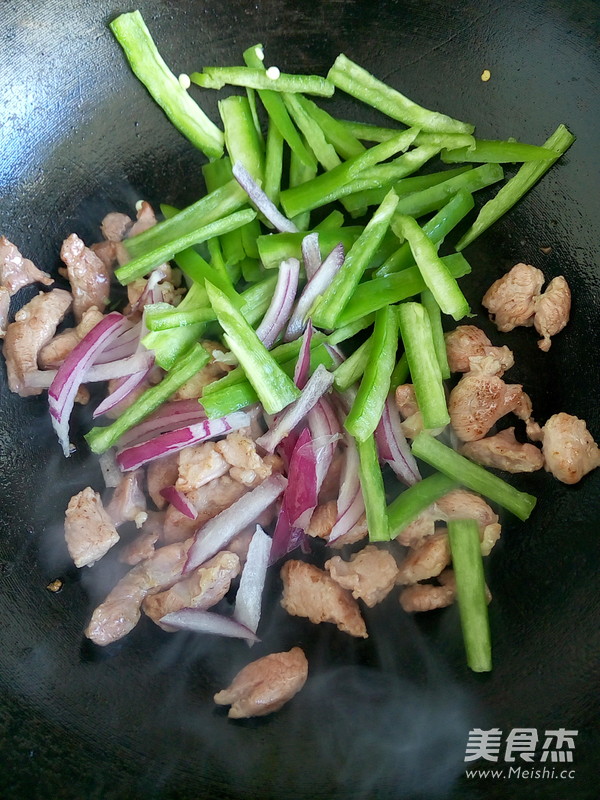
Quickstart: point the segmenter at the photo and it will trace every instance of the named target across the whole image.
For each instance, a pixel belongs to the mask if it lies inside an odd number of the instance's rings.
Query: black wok
[[[506,518],[503,539],[488,562],[495,669],[490,675],[474,676],[465,669],[456,607],[417,622],[401,613],[394,598],[368,615],[371,638],[365,643],[285,617],[278,605],[275,579],[265,611],[265,636],[251,657],[297,643],[307,647],[312,675],[302,694],[279,714],[259,721],[232,724],[210,699],[250,656],[245,644],[169,636],[144,622],[118,646],[102,651],[85,643],[82,632],[93,605],[114,578],[110,562],[99,570],[101,578],[69,568],[59,526],[69,496],[90,482],[100,487],[99,471],[82,446],[67,462],[58,451],[43,398],[20,399],[10,394],[1,372],[0,437],[1,764],[0,795],[4,798],[413,798],[596,798],[600,758],[600,602],[598,593],[600,472],[569,488],[540,473],[518,479],[519,486],[538,495],[539,505],[528,525]],[[466,252],[475,270],[466,290],[476,310],[484,287],[519,259],[541,267],[548,277],[564,273],[574,292],[573,319],[546,356],[538,351],[531,330],[521,329],[505,339],[519,356],[511,378],[526,385],[540,421],[561,410],[583,417],[599,438],[600,212],[597,190],[600,4],[578,0],[366,2],[236,1],[140,0],[139,6],[174,72],[237,61],[243,48],[262,40],[270,62],[294,70],[324,72],[341,50],[423,104],[477,123],[479,135],[540,142],[562,121],[579,137],[567,156],[521,204]],[[42,268],[57,270],[60,241],[73,230],[94,242],[102,215],[111,209],[128,210],[138,197],[182,205],[200,194],[202,158],[169,124],[132,75],[106,23],[129,6],[111,1],[3,0],[0,27],[0,229]],[[496,727],[506,736],[514,728],[578,730],[571,778],[466,778],[463,758],[469,729]],[[344,115],[369,113],[340,97],[331,106]],[[57,576],[65,580],[63,591],[53,595],[45,586]],[[206,108],[216,119],[216,98],[206,93]],[[479,79],[484,67],[493,73],[488,84]]]

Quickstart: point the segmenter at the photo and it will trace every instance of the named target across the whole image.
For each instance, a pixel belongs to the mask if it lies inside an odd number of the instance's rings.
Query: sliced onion
[[[337,515],[336,520],[327,542],[331,543],[345,534],[356,524],[365,511],[364,503],[359,478],[359,457],[357,448],[351,436],[345,435],[346,447],[345,459],[340,481],[340,489],[337,504]]]
[[[291,526],[304,529],[308,524],[311,514],[317,504],[318,495],[316,471],[316,455],[310,430],[306,427],[299,436],[290,461],[288,472],[288,485],[284,494],[283,503]]]
[[[133,326],[130,321],[128,327],[100,354],[94,362],[94,364],[101,364],[130,356],[134,354],[138,348],[140,339],[142,335],[142,326],[140,321]]]
[[[286,489],[287,481],[281,474],[273,474],[257,487],[237,500],[229,507],[210,520],[198,530],[188,553],[187,561],[183,570],[184,574],[198,567],[226,546],[233,537],[242,530],[255,522],[259,515],[269,507],[280,495]]]
[[[341,427],[337,416],[328,398],[322,397],[308,416],[308,423],[314,440],[319,441],[328,436],[332,437],[341,435]],[[336,439],[332,439],[330,444],[324,451],[321,457],[317,462],[317,486],[319,491],[330,467],[335,453],[336,444],[335,443]]]
[[[261,526],[257,525],[249,547],[245,564],[242,573],[238,590],[236,596],[236,602],[233,616],[235,620],[254,633],[257,631],[261,613],[262,598],[272,541],[270,537],[265,533]]]
[[[307,538],[303,530],[290,525],[289,518],[286,509],[282,506],[279,513],[277,522],[272,541],[269,561],[269,565],[274,564],[290,552],[303,544]]]
[[[271,348],[287,322],[293,305],[297,289],[300,265],[296,258],[291,258],[281,262],[279,269],[278,281],[269,307],[262,321],[256,331],[258,337],[267,349]]]
[[[94,419],[106,413],[130,395],[145,379],[152,369],[152,364],[147,369],[132,374],[128,377],[120,380],[119,384],[99,405],[96,409],[93,414]]]
[[[303,389],[306,384],[309,377],[311,349],[311,342],[313,334],[313,330],[312,321],[309,319],[303,335],[303,339],[299,353],[294,373],[293,379],[295,384],[299,389]]]
[[[319,365],[306,384],[300,397],[286,408],[277,418],[271,428],[262,436],[256,442],[268,452],[272,453],[281,440],[287,436],[304,418],[308,414],[318,401],[331,387],[333,383],[333,375],[323,365]]]
[[[259,641],[258,637],[253,632],[233,619],[216,613],[193,608],[185,608],[178,611],[172,612],[162,617],[159,622],[177,629],[198,633],[213,634],[233,638],[245,639],[251,642]]]
[[[143,421],[122,435],[119,439],[119,445],[123,447],[147,441],[157,435],[173,431],[183,427],[187,424],[192,424],[206,418],[206,414],[196,399],[188,399],[190,400],[172,401],[165,403]]]
[[[186,447],[204,442],[246,426],[250,423],[250,416],[242,411],[238,411],[221,418],[206,420],[162,434],[152,439],[121,450],[117,456],[117,461],[122,471],[131,471],[149,462],[180,451]]]
[[[329,353],[332,358],[335,367],[339,366],[346,360],[344,354],[337,345],[332,345],[328,343],[325,343],[325,347]]]
[[[321,265],[321,256],[319,244],[319,234],[315,232],[307,235],[303,238],[301,246],[302,256],[306,277],[310,281]]]
[[[57,371],[48,392],[51,419],[65,456],[69,458],[70,448],[68,436],[70,415],[73,408],[76,394],[86,372],[98,354],[128,325],[128,321],[119,312],[111,312],[102,319],[74,348]]]
[[[282,232],[288,232],[293,233],[298,232],[297,226],[280,212],[252,177],[241,162],[237,161],[233,166],[232,171],[233,176],[248,195],[249,199],[256,207],[272,224],[277,229]]]
[[[80,379],[80,383],[91,383],[126,378],[137,372],[149,372],[153,365],[154,357],[150,351],[136,353],[118,360],[100,364],[95,364],[86,368]],[[56,379],[59,370],[38,370],[27,377],[27,386],[38,388],[49,388]]]
[[[110,448],[99,456],[99,463],[106,488],[116,488],[119,484],[123,476],[118,466],[114,449]]]
[[[284,337],[285,342],[297,339],[302,333],[305,327],[305,319],[309,314],[313,305],[319,296],[325,292],[344,263],[344,245],[340,243],[334,248],[305,287],[291,315]]]
[[[167,277],[168,264],[163,264],[152,271],[148,278],[145,286],[138,300],[131,306],[130,315],[135,313],[141,308],[149,304],[164,302],[162,291],[158,284]]]
[[[160,492],[161,496],[171,505],[177,509],[180,513],[191,519],[195,519],[197,515],[196,509],[183,492],[178,490],[173,486],[172,486],[161,489]]]
[[[421,480],[420,474],[416,462],[402,430],[400,416],[393,395],[389,394],[386,401],[381,419],[375,431],[375,437],[379,455],[394,471],[401,481],[410,486]]]

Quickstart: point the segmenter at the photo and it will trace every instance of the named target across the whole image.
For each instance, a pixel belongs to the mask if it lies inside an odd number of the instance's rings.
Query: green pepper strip
[[[344,216],[342,212],[335,208],[328,216],[315,226],[314,230],[318,232],[330,231],[338,229],[342,227],[344,222]]]
[[[148,389],[138,398],[110,425],[103,427],[93,427],[85,437],[92,451],[99,454],[104,452],[116,443],[124,433],[147,417],[157,408],[170,398],[181,386],[207,364],[210,359],[210,355],[200,344],[196,344],[185,354],[181,358],[169,373],[165,375],[160,383]]]
[[[211,304],[224,331],[224,341],[237,358],[268,414],[274,414],[295,400],[301,394],[294,383],[282,370],[264,346],[254,331],[227,297],[227,296],[207,281],[206,286]]]
[[[435,473],[401,492],[387,508],[390,538],[395,538],[426,509],[438,499],[457,487],[459,483],[455,480],[441,473]]]
[[[532,188],[563,153],[568,149],[575,139],[564,125],[560,125],[544,144],[544,147],[555,151],[555,158],[542,161],[525,163],[511,179],[500,189],[496,195],[481,208],[476,219],[457,244],[457,249],[462,250],[512,207],[528,190]]]
[[[300,96],[297,98],[304,109],[315,121],[321,128],[326,138],[334,147],[339,155],[345,160],[364,153],[366,149],[356,137],[345,129],[345,127],[336,119],[323,109],[307,98]]]
[[[221,89],[226,85],[230,85],[250,88],[258,90],[270,90],[279,92],[300,93],[305,93],[323,97],[331,97],[336,89],[331,82],[321,76],[280,73],[279,77],[270,79],[264,69],[252,69],[248,67],[204,67],[202,72],[194,72],[190,74],[191,81],[200,87],[217,90]]]
[[[341,53],[329,71],[327,78],[337,87],[388,116],[409,125],[417,127],[425,131],[472,134],[474,126],[461,122],[443,114],[425,109],[408,98],[379,80]]]
[[[372,339],[371,337],[364,342],[343,362],[334,370],[334,386],[338,391],[343,392],[349,388],[361,378],[369,361],[372,347]]]
[[[213,321],[217,318],[214,312],[210,307],[203,307],[187,310],[173,309],[171,305],[165,310],[162,303],[146,305],[144,309],[145,317],[145,323],[150,331],[160,331]]]
[[[517,490],[500,478],[443,444],[426,432],[422,432],[413,441],[412,450],[414,455],[429,464],[436,469],[457,480],[463,485],[472,490],[481,494],[515,514],[520,520],[527,521],[536,503],[536,497]]]
[[[397,135],[398,129],[382,127],[365,123],[345,120],[339,120],[340,124],[350,133],[360,140],[364,141],[381,143]],[[469,134],[433,133],[422,131],[415,140],[415,145],[428,144],[436,144],[447,151],[459,148],[474,146],[475,138]]]
[[[214,245],[210,245],[211,258],[220,262],[220,256],[223,261],[224,270],[229,276],[233,267],[243,260],[245,253],[241,230],[238,229],[225,234],[218,239],[219,249]],[[214,192],[232,180],[231,159],[226,155],[225,157],[203,165],[202,170],[208,192]]]
[[[319,125],[305,111],[295,94],[283,93],[283,100],[290,115],[304,136],[309,147],[318,161],[326,170],[330,170],[341,163],[339,158],[333,146],[328,143]]]
[[[312,180],[317,174],[317,164],[307,165],[292,150],[290,154],[289,177],[289,187],[296,187]],[[306,210],[293,216],[291,220],[300,231],[306,231],[310,226],[310,211]]]
[[[475,139],[472,146],[467,146],[451,150],[443,150],[440,157],[444,163],[460,163],[464,162],[485,163],[508,163],[546,160],[550,158],[555,160],[556,156],[555,151],[546,148],[514,141],[503,141]]]
[[[430,290],[426,290],[421,293],[421,302],[427,313],[431,324],[434,345],[441,374],[443,379],[449,379],[451,375],[448,361],[441,316],[441,310],[433,295]]]
[[[406,301],[398,306],[400,329],[418,406],[421,411],[424,429],[437,429],[445,427],[450,421],[447,408],[443,382],[435,350],[429,317],[421,304]]]
[[[283,146],[284,140],[279,130],[270,118],[269,123],[266,145],[264,192],[275,205],[278,205],[281,185],[283,166]]]
[[[255,129],[248,100],[245,96],[231,96],[219,102],[218,107],[224,126],[226,147],[233,165],[240,160],[255,180],[263,182],[264,156],[259,138]]]
[[[307,232],[291,233],[268,234],[260,236],[257,241],[260,258],[265,269],[278,269],[282,260],[292,257],[302,260],[302,252],[301,248],[302,242]],[[347,252],[362,233],[363,228],[358,226],[319,230],[319,244],[323,260],[337,244],[342,243]]]
[[[356,441],[359,457],[359,475],[361,488],[365,506],[366,518],[370,541],[389,541],[389,533],[387,519],[383,478],[379,463],[378,455],[374,436],[370,435],[364,442]]]
[[[374,329],[371,338],[371,346],[370,357],[366,365],[357,395],[345,422],[345,427],[354,438],[364,442],[375,430],[380,420],[389,390],[391,376],[395,363],[395,358],[398,342],[398,318],[394,306],[387,306],[376,312]]]
[[[408,361],[405,352],[400,357],[392,373],[390,383],[390,391],[395,392],[397,387],[404,384],[408,381],[409,375]]]

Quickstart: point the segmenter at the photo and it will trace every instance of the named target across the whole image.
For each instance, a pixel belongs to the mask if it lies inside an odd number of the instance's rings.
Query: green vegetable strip
[[[377,79],[363,68],[350,60],[343,54],[339,54],[327,76],[330,81],[345,92],[378,110],[391,118],[426,131],[436,132],[472,134],[474,126],[461,122],[443,114],[425,109]]]
[[[233,303],[239,302],[239,295],[235,290],[227,273],[215,269],[209,264],[192,248],[182,251],[175,256],[175,262],[186,275],[199,285],[204,286],[206,279],[213,283],[222,291],[229,296]],[[209,305],[207,299],[205,305]]]
[[[270,119],[268,130],[266,146],[264,189],[265,193],[274,204],[278,206],[280,193],[283,165],[283,146],[284,140],[276,125]]]
[[[441,159],[446,163],[460,163],[464,162],[487,163],[502,163],[536,161],[551,159],[555,159],[556,153],[552,150],[546,148],[514,141],[500,141],[475,139],[472,146],[466,146],[451,150],[442,150]]]
[[[339,120],[345,129],[358,139],[362,141],[381,143],[386,141],[392,138],[398,134],[399,129],[378,126],[366,123],[358,122],[347,120]]]
[[[347,131],[342,124],[323,109],[307,98],[299,95],[298,99],[301,105],[304,109],[314,120],[321,128],[326,138],[334,147],[341,158],[348,159],[361,154],[365,152],[365,148],[357,138]]]
[[[264,139],[258,114],[256,95],[256,91],[251,88],[246,88],[246,94],[252,118],[257,135],[262,147],[264,148]]]
[[[410,129],[402,132],[394,139],[376,146],[359,156],[353,157],[328,172],[301,186],[288,189],[281,193],[281,202],[284,209],[289,216],[324,205],[343,196],[348,183],[359,176],[361,172],[405,150],[409,147],[417,133],[416,129]]]
[[[260,221],[256,218],[240,229],[245,254],[249,260],[258,260],[259,256],[257,245],[256,242],[261,233]]]
[[[121,46],[133,71],[177,129],[210,158],[218,158],[223,152],[223,134],[181,86],[160,55],[140,12],[136,10],[119,16],[110,23],[110,28]]]
[[[251,69],[247,67],[204,67],[202,72],[193,72],[190,76],[191,81],[200,87],[219,90],[227,85],[246,87],[258,90],[267,90],[291,93],[305,93],[323,97],[332,97],[335,87],[326,79],[320,76],[279,73],[279,77],[275,79],[268,78],[265,69]]]
[[[291,119],[280,94],[272,89],[268,89],[257,92],[266,110],[270,120],[275,126],[296,156],[307,166],[316,166],[316,161],[303,142],[299,133]],[[243,55],[247,66],[256,69],[265,69],[263,62],[257,56],[257,48],[262,49],[262,45],[256,45],[247,49]]]
[[[475,221],[459,241],[456,249],[463,249],[475,239],[514,205],[528,190],[532,188],[563,153],[568,149],[575,139],[564,125],[560,125],[557,129],[547,140],[544,144],[545,148],[553,150],[556,154],[554,158],[542,161],[525,163],[511,179],[500,189],[496,195],[482,207]]]
[[[225,333],[224,338],[226,344],[234,353],[261,401],[267,413],[275,414],[296,399],[300,393],[292,381],[282,370],[266,349],[254,331],[227,297],[227,296],[207,281],[206,286],[212,306]]]
[[[390,381],[390,391],[395,392],[396,388],[401,385],[407,383],[409,376],[408,360],[404,352],[399,359],[392,373]]]
[[[387,511],[390,539],[395,538],[426,509],[438,499],[457,487],[459,483],[455,480],[441,473],[435,473],[401,492],[395,500],[388,506]]]
[[[434,133],[423,131],[415,138],[415,145],[433,145],[445,150],[450,151],[460,148],[471,147],[475,145],[475,137],[469,134],[462,134]]]
[[[328,143],[319,125],[309,116],[301,105],[295,94],[285,93],[282,95],[287,109],[292,118],[304,136],[309,147],[318,161],[325,170],[330,170],[341,163],[339,158],[333,146]]]
[[[193,204],[182,210],[170,219],[161,222],[144,232],[130,239],[126,239],[123,243],[131,257],[136,258],[185,235],[195,230],[202,225],[206,225],[224,217],[246,205],[248,200],[247,195],[234,179],[225,185],[205,196]]]
[[[448,521],[448,534],[456,585],[457,598],[468,666],[475,672],[488,672],[492,669],[491,642],[485,581],[478,526],[474,519],[453,519]]]
[[[371,337],[364,342],[343,362],[334,371],[334,386],[338,391],[342,392],[346,390],[361,378],[369,361],[372,345]]]
[[[354,292],[365,270],[370,264],[371,259],[381,243],[385,234],[389,227],[390,221],[396,207],[398,199],[394,192],[390,191],[346,256],[343,264],[328,288],[321,297],[312,313],[313,323],[318,327],[333,329],[344,307]]]
[[[415,145],[428,144],[436,144],[441,148],[449,150],[465,147],[472,147],[476,140],[471,134],[431,133],[423,131],[415,139]],[[357,122],[343,120],[339,123],[350,133],[360,140],[372,142],[384,142],[397,135],[398,130]]]
[[[198,228],[180,237],[166,243],[132,260],[115,271],[115,276],[124,286],[133,280],[146,274],[158,266],[172,259],[178,253],[194,245],[236,229],[256,218],[256,212],[249,209],[236,212],[228,216]]]
[[[242,277],[246,283],[253,284],[261,281],[264,276],[265,271],[259,261],[255,259],[247,257],[241,263]]]
[[[481,494],[515,514],[520,520],[527,521],[536,503],[536,497],[517,490],[500,478],[443,444],[426,432],[422,432],[415,439],[412,446],[414,455],[455,480],[459,480],[461,484],[470,489]]]
[[[464,190],[459,190],[422,228],[425,235],[436,245],[441,245],[447,235],[469,212],[474,206],[474,200],[472,195]],[[405,242],[399,249],[392,254],[376,272],[376,276],[381,277],[398,272],[414,264],[414,260],[409,242]]]
[[[301,244],[306,232],[292,233],[269,234],[260,236],[257,241],[260,258],[265,269],[278,269],[281,261],[291,257],[302,259]],[[338,243],[342,243],[347,252],[361,234],[363,227],[353,226],[319,232],[319,243],[322,259],[324,259]]]
[[[443,382],[435,350],[429,317],[422,305],[412,302],[407,302],[399,305],[397,310],[402,338],[418,406],[422,416],[424,429],[437,429],[445,427],[450,421],[447,408]]]
[[[395,364],[395,358],[398,342],[398,320],[395,308],[387,305],[376,313],[374,329],[371,339],[370,357],[366,365],[357,395],[345,422],[345,427],[354,438],[364,442],[375,430],[380,420],[389,390],[391,374]]]
[[[183,356],[159,384],[148,389],[125,410],[123,414],[110,425],[103,427],[93,427],[85,437],[92,451],[97,454],[103,453],[117,442],[124,433],[147,417],[156,409],[166,401],[188,380],[207,364],[210,359],[210,355],[200,344],[196,344],[190,351]]]
[[[427,288],[424,279],[416,266],[407,268],[398,273],[364,282],[360,284],[340,315],[338,325],[348,324],[387,305],[399,302],[419,294]],[[441,259],[453,278],[460,278],[471,271],[469,263],[459,254],[452,254]]]
[[[220,253],[222,255],[224,268],[227,273],[244,258],[245,254],[241,231],[236,230],[225,234],[218,240]],[[226,156],[202,166],[202,170],[208,191],[212,192],[228,183],[232,178],[231,159]],[[219,253],[213,244],[211,248],[211,257],[216,257],[219,261]]]
[[[338,229],[344,224],[344,217],[343,213],[336,209],[335,209],[323,220],[315,226],[314,230],[318,232],[330,231]]]
[[[290,155],[289,178],[289,186],[294,187],[310,181],[316,176],[317,170],[317,165],[306,165],[292,150]],[[291,217],[291,220],[300,231],[306,231],[310,226],[310,211],[306,210]]]
[[[278,275],[274,274],[265,278],[251,286],[239,295],[242,302],[241,312],[249,325],[255,325],[264,315],[270,304],[276,284]]]
[[[366,518],[370,541],[389,541],[389,534],[387,520],[383,479],[379,463],[377,450],[374,438],[371,434],[364,442],[356,441],[359,457],[359,478],[366,511]]]
[[[263,181],[264,159],[261,143],[255,128],[249,104],[247,98],[242,96],[231,96],[218,102],[219,110],[225,128],[225,141],[232,165],[240,160],[255,180]]]
[[[451,374],[448,362],[444,334],[441,317],[441,310],[430,290],[426,290],[421,293],[421,302],[429,317],[432,331],[434,345],[438,362],[443,379],[449,379]]]
[[[213,310],[209,307],[200,307],[195,309],[185,310],[173,309],[170,305],[166,310],[162,308],[165,304],[160,303],[152,305],[146,305],[144,310],[146,325],[150,331],[161,331],[201,323],[205,323],[216,320],[216,316]]]
[[[412,217],[404,216],[397,216],[395,220],[397,228],[408,241],[415,261],[427,286],[431,291],[443,313],[451,315],[457,322],[470,312],[468,303],[461,290],[444,263],[437,254],[437,246],[430,240]]]

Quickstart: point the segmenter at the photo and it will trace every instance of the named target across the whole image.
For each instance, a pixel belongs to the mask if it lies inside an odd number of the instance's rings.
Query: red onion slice
[[[308,416],[308,423],[314,440],[321,441],[325,437],[335,437],[335,439],[330,439],[331,443],[324,451],[321,458],[317,462],[317,490],[319,491],[330,467],[335,453],[336,445],[335,443],[341,434],[341,429],[339,421],[331,404],[327,398],[322,397]]]
[[[121,380],[113,392],[108,395],[96,409],[93,414],[94,419],[106,413],[131,394],[144,380],[152,369],[152,364],[145,370],[134,373],[128,377]]]
[[[247,628],[231,618],[218,614],[194,608],[185,608],[178,611],[169,613],[160,619],[160,623],[178,629],[198,633],[213,634],[233,638],[245,639],[252,643],[260,640],[257,636]]]
[[[408,486],[413,485],[421,479],[417,464],[402,430],[400,416],[393,395],[389,394],[384,407],[381,419],[375,431],[375,437],[379,455],[394,471],[399,479]]]
[[[233,537],[242,530],[255,522],[259,515],[273,503],[282,493],[286,489],[287,481],[281,474],[274,474],[269,477],[260,485],[236,501],[229,507],[210,520],[198,530],[188,553],[188,557],[183,572],[187,573],[199,566],[226,546]]]
[[[310,516],[316,505],[318,496],[316,469],[316,454],[310,430],[306,427],[299,436],[291,458],[288,473],[288,486],[284,494],[283,503],[291,526],[304,529],[310,520]]]
[[[117,455],[117,461],[122,471],[129,471],[134,470],[149,462],[180,451],[185,447],[201,443],[246,426],[250,423],[251,419],[247,413],[239,411],[218,419],[204,420],[197,423],[165,433],[147,441],[131,446],[120,451]]]
[[[81,383],[101,382],[116,379],[122,379],[130,376],[135,373],[143,372],[147,374],[153,365],[154,357],[150,351],[137,353],[118,360],[89,366],[81,376]],[[39,370],[27,375],[26,385],[31,388],[49,388],[57,377],[58,370]]]
[[[333,375],[323,365],[319,365],[306,384],[300,397],[286,408],[277,418],[271,428],[262,436],[257,439],[257,443],[271,454],[277,445],[299,424],[320,399],[331,387],[333,383]]]
[[[115,340],[111,342],[101,354],[100,353],[93,364],[103,364],[133,355],[137,351],[142,333],[141,321],[133,326],[130,321],[128,326]]]
[[[119,445],[123,447],[147,441],[155,436],[182,428],[187,424],[192,424],[206,418],[205,412],[196,399],[188,399],[190,400],[172,401],[165,403],[143,421],[122,435],[119,440]]]
[[[335,367],[339,366],[346,360],[344,355],[340,348],[336,345],[332,345],[328,343],[325,343],[325,347],[329,353],[332,358]]]
[[[307,537],[303,530],[290,525],[288,514],[284,506],[282,506],[279,513],[277,522],[273,537],[269,561],[269,565],[274,564],[290,552],[294,550],[304,542]]]
[[[289,318],[296,294],[298,283],[300,265],[298,259],[291,258],[281,262],[279,269],[278,281],[269,307],[262,321],[256,331],[258,337],[268,350],[272,347]]]
[[[302,256],[306,277],[310,281],[321,265],[321,256],[319,244],[319,236],[316,231],[304,237],[301,246]]]
[[[248,195],[249,199],[256,207],[272,224],[277,229],[282,232],[296,233],[298,230],[297,226],[280,212],[252,177],[241,162],[237,161],[233,166],[232,171],[233,176]]]
[[[337,517],[327,542],[331,543],[345,534],[356,524],[364,512],[365,508],[359,478],[359,456],[355,443],[351,436],[345,435],[346,448],[345,459],[340,481],[340,490],[337,502]]]
[[[303,389],[306,384],[309,377],[311,349],[311,342],[313,334],[313,330],[312,321],[309,319],[303,335],[303,339],[299,353],[293,377],[294,382],[299,389]]]
[[[238,590],[236,596],[236,602],[233,616],[236,621],[254,633],[257,631],[261,613],[262,598],[272,541],[270,537],[265,533],[261,526],[257,525],[249,547],[245,564],[242,573]]]
[[[179,491],[173,486],[159,490],[161,495],[167,502],[176,508],[181,513],[191,519],[195,519],[197,515],[196,509],[183,492]]]
[[[304,288],[292,313],[284,337],[285,342],[297,339],[302,333],[305,327],[305,319],[309,314],[313,305],[317,299],[329,286],[344,262],[344,247],[340,242],[331,252],[323,262],[317,271]]]
[[[102,319],[75,347],[58,370],[48,392],[51,419],[65,456],[70,457],[70,446],[68,437],[70,415],[73,408],[76,394],[86,372],[98,354],[128,325],[128,321],[119,312],[111,312]]]

